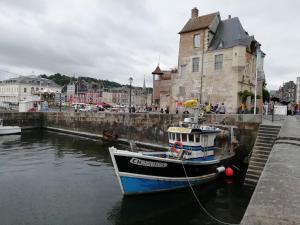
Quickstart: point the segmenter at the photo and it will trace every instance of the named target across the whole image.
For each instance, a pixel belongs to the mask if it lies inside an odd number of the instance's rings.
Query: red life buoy
[[[179,152],[180,151],[176,149],[177,144],[182,150],[183,148],[183,144],[179,141],[177,141],[173,144],[172,151],[173,152],[178,154]]]

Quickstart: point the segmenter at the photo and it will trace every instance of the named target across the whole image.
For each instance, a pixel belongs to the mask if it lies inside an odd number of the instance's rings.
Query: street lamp
[[[129,113],[131,113],[131,97],[132,91],[131,93],[133,78],[131,77],[129,78],[130,88],[129,86],[130,90],[130,91],[129,95],[130,93],[129,100]]]

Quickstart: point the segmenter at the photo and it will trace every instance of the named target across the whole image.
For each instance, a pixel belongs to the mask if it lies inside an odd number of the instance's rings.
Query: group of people
[[[160,113],[164,113],[169,114],[169,108],[167,105],[164,109],[162,108],[160,109]]]
[[[208,114],[212,113],[225,114],[226,112],[226,108],[223,102],[221,105],[217,104],[213,105],[207,102],[200,108],[204,111],[204,112]],[[168,114],[170,113],[169,108],[167,105],[165,108],[161,108],[160,111],[160,113],[164,113]],[[188,114],[189,112],[190,111],[186,110],[182,112],[185,114]],[[176,109],[176,114],[180,113],[179,112],[179,110],[177,107]]]
[[[212,113],[225,114],[226,112],[226,108],[223,102],[221,105],[217,104],[213,105],[207,102],[206,102],[202,109],[204,112],[209,114]]]

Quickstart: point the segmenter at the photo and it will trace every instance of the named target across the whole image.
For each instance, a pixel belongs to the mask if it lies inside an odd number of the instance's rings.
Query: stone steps
[[[255,150],[262,151],[266,151],[270,152],[271,148],[270,150],[270,147],[262,146],[256,146],[258,145],[254,146],[253,150],[254,149]]]
[[[258,141],[255,143],[255,148],[256,146],[261,147],[272,148],[273,144],[274,143],[269,143]]]
[[[265,151],[267,150],[254,149],[254,152],[253,150],[254,154],[258,153],[257,154],[269,156],[270,152],[270,150]]]
[[[252,152],[249,162],[248,168],[245,179],[244,184],[245,185],[251,187],[255,187],[258,181],[266,163],[268,159],[274,143],[277,137],[280,130],[280,127],[271,126],[265,125],[260,125],[255,143]]]
[[[254,179],[247,177],[246,177],[244,181],[244,185],[252,188],[256,188],[255,187],[258,181],[258,179]]]
[[[261,170],[261,172],[264,168],[264,166],[259,166],[252,164],[248,166],[248,171],[249,169],[254,170]]]
[[[273,130],[258,130],[258,134],[265,134],[269,136],[276,136],[278,132],[279,131]]]
[[[250,161],[251,163],[252,161],[265,163],[266,162],[268,158],[264,158],[266,157],[262,158],[258,157],[252,154]]]
[[[267,160],[269,156],[269,154],[261,154],[257,152],[253,152],[255,153],[252,153],[253,159],[256,158],[263,159]]]

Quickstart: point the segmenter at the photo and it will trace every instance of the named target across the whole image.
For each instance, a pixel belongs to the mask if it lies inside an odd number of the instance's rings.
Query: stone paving
[[[271,153],[263,172],[254,192],[241,224],[246,225],[280,225],[286,224],[289,225],[300,224],[300,160],[300,116],[287,116],[285,122],[282,127]]]

